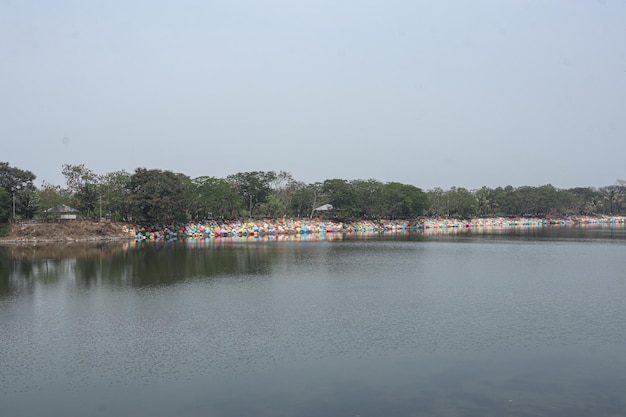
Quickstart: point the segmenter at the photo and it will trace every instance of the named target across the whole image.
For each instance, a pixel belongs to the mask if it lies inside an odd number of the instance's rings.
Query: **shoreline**
[[[426,217],[412,221],[404,220],[359,220],[348,222],[335,222],[317,219],[270,219],[192,222],[166,225],[140,225],[132,223],[105,221],[87,221],[83,220],[48,223],[27,223],[11,225],[11,231],[5,236],[0,238],[0,244],[13,244],[24,245],[54,243],[99,243],[130,240],[139,241],[155,241],[175,239],[215,239],[231,237],[256,237],[302,235],[322,235],[335,233],[354,234],[400,233],[433,230],[484,230],[495,229],[557,227],[579,225],[626,225],[626,216],[573,216],[565,218],[526,218],[484,217],[461,220],[459,219]]]

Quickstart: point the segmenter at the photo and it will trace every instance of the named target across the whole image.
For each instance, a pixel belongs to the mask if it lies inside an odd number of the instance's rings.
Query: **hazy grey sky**
[[[205,175],[220,177],[248,170],[287,170],[298,180],[313,182],[331,178],[397,181],[425,188],[458,186],[467,188],[553,184],[560,188],[609,185],[626,176],[626,1],[558,0],[387,1],[349,0],[168,1],[0,0],[0,160],[35,173],[40,181],[63,185],[62,164],[84,164],[99,174],[142,167],[172,170],[193,177]]]

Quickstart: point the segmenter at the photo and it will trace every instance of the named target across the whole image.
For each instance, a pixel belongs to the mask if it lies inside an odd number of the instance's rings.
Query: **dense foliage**
[[[551,185],[514,187],[510,186],[472,190],[454,186],[448,190],[437,188],[425,191],[413,185],[392,182],[384,183],[374,179],[349,180],[336,178],[310,184],[294,179],[289,172],[257,171],[236,173],[223,178],[204,176],[192,179],[183,174],[157,169],[137,168],[133,174],[123,171],[117,171],[99,175],[82,165],[64,165],[61,170],[66,180],[65,188],[45,183],[39,188],[34,187],[35,174],[0,162],[0,222],[6,221],[13,216],[13,201],[17,218],[26,219],[46,216],[45,210],[63,205],[78,209],[84,218],[97,218],[102,217],[160,223],[196,219],[249,217],[314,217],[388,219],[414,218],[422,216],[465,217],[484,216],[518,216],[556,217],[576,215],[613,215],[626,213],[626,181],[617,180],[617,184],[600,188],[586,187],[559,189]]]
[[[10,214],[10,210],[9,209],[10,205],[9,200],[9,196],[8,192],[1,188],[0,189],[0,223],[6,222],[9,218]]]
[[[6,212],[12,214],[14,205],[16,214],[19,213],[28,218],[32,217],[38,209],[36,199],[36,189],[33,183],[36,177],[31,171],[24,170],[11,166],[5,162],[0,162],[0,189],[7,193],[8,196],[0,196],[0,221],[7,216]]]
[[[189,207],[189,178],[181,174],[176,174],[170,171],[150,170],[143,168],[138,168],[130,178],[128,185],[131,211],[137,219],[144,221],[166,223],[187,220],[187,211]]]

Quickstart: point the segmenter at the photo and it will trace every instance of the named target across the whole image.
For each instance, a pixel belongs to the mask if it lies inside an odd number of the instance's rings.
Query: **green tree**
[[[284,203],[280,200],[276,194],[270,194],[267,198],[266,202],[260,205],[259,206],[258,210],[263,216],[268,217],[280,217],[284,216],[286,212],[286,208]]]
[[[286,215],[300,217],[313,216],[313,210],[317,201],[321,184],[309,185],[301,181],[295,180],[290,172],[280,171],[272,183],[272,191],[275,198],[268,202],[273,209],[268,212],[264,209],[267,215],[280,217]]]
[[[32,219],[39,210],[39,203],[37,190],[33,187],[22,190],[19,195],[19,199],[16,199],[16,210],[21,213],[22,217],[28,219]]]
[[[53,185],[44,181],[41,187],[37,191],[37,200],[40,208],[44,210],[61,205],[72,205],[72,197],[68,190],[62,188],[61,186]]]
[[[467,189],[460,187],[453,187],[445,194],[448,198],[448,211],[450,216],[465,217],[473,216],[476,212],[477,204],[477,198]]]
[[[387,203],[386,209],[381,217],[389,217],[395,219],[402,218],[407,219],[422,216],[429,206],[428,195],[421,189],[412,185],[404,184],[396,182],[389,182],[384,185],[384,199]]]
[[[86,218],[91,218],[95,217],[96,213],[96,207],[98,206],[99,200],[98,184],[85,183],[83,187],[76,193],[74,195],[74,199],[76,202],[77,207]]]
[[[280,209],[275,212],[276,216],[281,217],[285,215],[299,217],[314,217],[316,214],[314,209],[320,205],[323,198],[322,187],[322,183],[305,184],[304,182],[292,180],[281,191],[277,193],[281,206],[284,210]]]
[[[497,187],[494,191],[493,199],[495,207],[497,208],[497,214],[503,216],[519,216],[522,210],[520,196],[516,189],[510,185],[505,186],[507,187]]]
[[[8,192],[1,188],[0,189],[0,223],[6,223],[10,216],[10,196]]]
[[[623,193],[623,187],[617,186],[608,186],[600,189],[601,194],[604,201],[604,214],[611,214],[611,215],[619,213],[623,204],[625,200],[625,196]]]
[[[99,176],[89,168],[86,168],[84,164],[77,165],[69,164],[64,164],[62,168],[62,173],[65,178],[67,189],[73,194],[79,193],[86,184],[96,184],[100,182]]]
[[[477,211],[478,215],[483,216],[491,216],[494,214],[496,205],[495,200],[495,191],[485,186],[475,192],[475,194],[477,201]]]
[[[357,179],[350,182],[353,189],[355,200],[352,212],[352,216],[364,218],[377,218],[386,217],[388,201],[386,201],[384,192],[385,188],[384,184],[379,181],[374,179],[364,180]]]
[[[280,200],[284,204],[286,211],[281,215],[289,214],[293,216],[301,217],[310,216],[313,208],[312,206],[316,197],[315,193],[316,189],[309,185],[303,182],[294,180],[289,182],[287,186],[283,191],[283,199]]]
[[[559,194],[559,190],[550,184],[548,184],[543,186],[531,188],[536,194],[536,210],[535,214],[539,216],[545,216],[551,214],[561,214],[562,210],[561,200]]]
[[[15,201],[16,215],[25,218],[31,218],[36,210],[36,200],[33,199],[35,188],[33,183],[36,177],[31,171],[20,169],[16,167],[12,167],[6,162],[0,162],[0,189],[4,189],[8,193],[10,198],[8,204],[4,209],[12,213],[13,197],[15,195]]]
[[[129,189],[131,174],[124,170],[119,170],[108,173],[101,177],[101,182],[99,188],[98,202],[101,206],[103,211],[101,215],[111,216],[114,220],[127,219],[131,216],[132,209],[129,197],[130,193]]]
[[[528,186],[522,186],[517,189],[516,192],[519,197],[520,203],[520,211],[522,215],[529,216],[533,216],[537,215],[538,211],[538,195],[535,191],[534,187]]]
[[[570,207],[570,211],[576,214],[587,215],[594,214],[596,211],[596,206],[598,191],[591,187],[578,187],[567,190],[572,196],[572,201]]]
[[[302,209],[303,211],[307,208],[311,209],[310,210],[310,217],[314,217],[315,213],[315,210],[323,197],[323,183],[319,182],[315,182],[317,183],[307,184],[305,188],[298,191],[298,196],[296,200],[298,205],[298,214]]]
[[[361,211],[358,207],[356,193],[353,185],[347,181],[342,179],[330,179],[325,181],[324,181],[322,189],[329,204],[333,206],[337,215],[341,217],[352,217]]]
[[[271,184],[276,178],[276,173],[273,171],[254,171],[252,172],[242,172],[228,176],[227,179],[234,186],[241,198],[243,206],[248,208],[248,215],[253,216],[255,208],[264,203],[272,192]]]
[[[577,206],[576,200],[577,200],[576,196],[571,192],[569,190],[557,189],[557,200],[558,202],[557,207],[553,208],[551,211],[554,215],[567,216],[574,214],[579,214],[579,210]]]
[[[189,195],[188,190],[190,181],[188,177],[182,174],[164,170],[137,168],[130,178],[128,186],[130,200],[135,218],[145,222],[168,223],[175,221],[186,221],[188,217],[187,212]]]
[[[204,176],[196,178],[192,181],[192,212],[196,218],[219,217],[234,218],[242,208],[242,201],[233,185],[225,179]]]
[[[67,189],[73,196],[74,203],[80,211],[82,215],[88,218],[94,217],[96,213],[95,210],[99,204],[101,196],[99,189],[101,181],[101,177],[83,164],[78,165],[64,164],[62,171],[66,181]]]
[[[436,187],[426,192],[428,198],[429,204],[427,211],[427,214],[431,216],[449,216],[449,198],[446,193],[442,188]]]

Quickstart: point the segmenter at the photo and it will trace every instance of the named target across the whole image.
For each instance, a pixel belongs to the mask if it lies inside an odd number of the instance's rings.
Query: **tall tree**
[[[19,198],[16,199],[16,210],[21,214],[23,218],[32,219],[39,209],[39,203],[37,190],[33,187],[22,190],[19,194]]]
[[[505,188],[497,187],[494,191],[493,201],[497,209],[497,214],[508,216],[517,216],[521,214],[522,208],[521,197],[515,188],[508,184]]]
[[[270,209],[266,214],[276,217],[288,215],[300,217],[309,215],[310,211],[310,207],[309,203],[305,201],[305,199],[307,184],[303,182],[295,180],[290,172],[280,171],[271,185],[274,198],[270,198],[265,210]]]
[[[74,203],[84,216],[90,218],[95,215],[95,210],[98,205],[101,197],[99,188],[101,181],[101,177],[83,164],[78,165],[64,164],[62,171],[66,181],[67,189],[73,196]]]
[[[37,200],[41,209],[44,210],[61,205],[68,205],[72,204],[72,196],[68,190],[56,185],[44,181],[41,187],[37,191]]]
[[[367,180],[355,180],[351,181],[351,185],[354,191],[355,197],[355,205],[352,214],[354,216],[365,218],[377,218],[386,217],[387,207],[388,201],[385,200],[385,188],[384,184],[377,180],[373,179]]]
[[[421,189],[412,185],[404,184],[396,182],[390,182],[385,184],[384,189],[384,198],[387,203],[386,211],[382,213],[380,217],[389,217],[395,219],[401,218],[406,219],[422,216],[428,207],[428,195]]]
[[[449,206],[449,215],[461,217],[468,217],[472,216],[476,213],[477,201],[476,197],[468,190],[462,187],[452,187],[446,194],[448,198]]]
[[[429,203],[429,206],[427,211],[429,215],[434,216],[449,216],[449,198],[441,187],[437,187],[427,191],[427,195]]]
[[[597,196],[598,192],[594,188],[590,187],[578,187],[567,190],[572,196],[571,211],[576,214],[587,215],[596,213],[596,208],[594,203],[600,200],[595,200]]]
[[[6,162],[0,162],[0,188],[2,188],[10,194],[18,191],[24,189],[34,188],[33,182],[37,177],[30,171],[20,169],[16,167],[12,167]]]
[[[27,218],[31,218],[36,209],[35,201],[33,198],[35,187],[33,183],[36,177],[31,171],[21,169],[16,167],[12,167],[6,162],[0,162],[0,188],[5,190],[9,195],[10,199],[7,208],[12,214],[13,196],[15,199],[16,215]]]
[[[8,192],[1,188],[0,189],[0,223],[6,223],[10,216],[10,208],[9,210],[10,205],[9,200],[10,202],[10,196]]]
[[[524,186],[517,188],[516,193],[519,197],[521,205],[521,214],[527,216],[533,216],[537,215],[538,211],[538,196],[533,187],[529,186]]]
[[[236,216],[241,209],[242,200],[231,183],[224,179],[213,177],[204,176],[196,178],[192,181],[193,187],[192,196],[193,211],[194,217],[199,218],[215,217],[232,218]]]
[[[276,178],[276,173],[273,171],[254,171],[250,172],[242,172],[228,176],[227,180],[232,183],[235,187],[242,200],[243,206],[248,208],[248,215],[253,216],[256,207],[263,203],[267,202],[267,199],[272,192],[271,184]]]
[[[188,177],[179,173],[155,169],[137,168],[130,178],[128,188],[130,193],[129,198],[133,208],[134,217],[139,220],[147,222],[168,223],[175,221],[187,221],[188,196],[189,197],[188,189],[190,181]]]
[[[110,216],[115,219],[128,219],[131,215],[131,204],[129,200],[129,187],[131,174],[124,170],[121,170],[108,173],[101,177],[101,182],[99,192],[99,202],[103,211],[102,215]]]
[[[539,216],[545,216],[552,213],[556,214],[561,212],[561,202],[559,196],[559,191],[555,187],[550,184],[538,187],[531,187],[531,189],[536,195],[535,202],[536,200],[536,210],[535,214]]]
[[[600,189],[604,203],[605,211],[604,209],[604,214],[615,214],[619,212],[624,201],[624,196],[621,192],[621,187],[617,186],[608,186]]]
[[[344,217],[354,217],[360,210],[358,206],[356,193],[353,185],[346,180],[342,179],[329,179],[324,181],[322,189],[329,204],[331,204],[338,215]]]
[[[304,189],[299,191],[298,195],[302,197],[298,197],[298,206],[303,208],[307,206],[307,204],[310,209],[310,217],[313,217],[315,213],[315,209],[317,208],[321,198],[323,194],[323,183],[318,182],[309,184]]]
[[[68,164],[63,164],[62,173],[66,181],[67,189],[72,193],[79,193],[86,184],[98,184],[100,181],[100,177],[95,172],[88,168],[83,164],[78,165]]]
[[[483,216],[490,216],[494,214],[494,209],[496,206],[494,199],[495,191],[485,186],[475,192],[476,197],[477,201],[477,209],[478,215]]]

